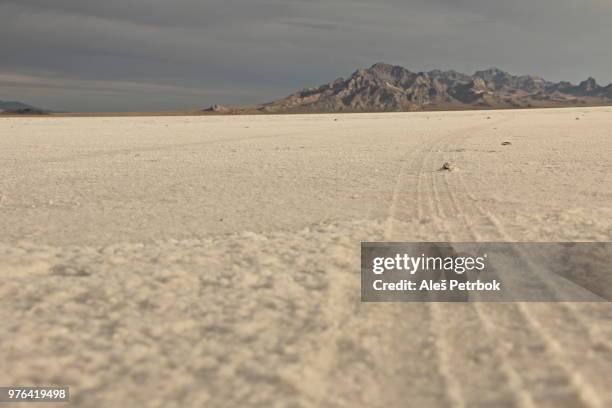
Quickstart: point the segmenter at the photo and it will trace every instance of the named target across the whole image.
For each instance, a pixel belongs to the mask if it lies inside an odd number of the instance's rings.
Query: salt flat
[[[612,406],[612,308],[607,304],[361,304],[359,300],[359,242],[363,240],[426,241],[609,241],[612,237],[612,108],[323,115],[83,118],[0,118],[0,385],[70,384],[74,406],[343,407]],[[445,161],[455,164],[457,171],[438,171]]]

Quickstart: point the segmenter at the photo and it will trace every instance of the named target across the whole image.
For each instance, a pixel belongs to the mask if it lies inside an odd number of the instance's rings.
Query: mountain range
[[[236,108],[214,105],[202,112],[217,114],[272,113],[362,112],[486,109],[555,107],[612,105],[612,84],[601,86],[591,77],[576,85],[566,81],[552,82],[536,76],[526,75],[517,76],[496,68],[491,68],[469,75],[454,71],[433,70],[426,72],[413,72],[403,67],[384,63],[376,63],[369,68],[357,70],[346,79],[342,77],[321,86],[301,90],[282,99],[246,108]],[[0,100],[0,114],[14,114],[37,115],[49,112],[21,102]]]
[[[14,114],[35,115],[44,114],[48,112],[30,105],[25,103],[14,101],[4,101],[0,100],[0,114],[8,114],[12,115]]]
[[[454,71],[433,70],[428,72],[412,72],[403,67],[379,62],[369,68],[356,70],[349,78],[340,78],[318,87],[301,90],[283,99],[244,109],[233,109],[216,105],[206,111],[214,113],[287,113],[332,112],[397,111],[482,109],[584,106],[612,104],[612,85],[601,86],[591,77],[577,85],[567,82],[551,82],[535,76],[526,75],[516,76],[496,68],[485,69],[469,75]]]

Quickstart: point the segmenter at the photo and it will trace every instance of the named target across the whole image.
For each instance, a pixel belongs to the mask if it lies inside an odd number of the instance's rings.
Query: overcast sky
[[[215,103],[245,105],[277,99],[299,89],[324,83],[380,61],[403,65],[410,70],[453,69],[468,73],[493,66],[518,74],[535,74],[553,80],[579,81],[591,75],[606,84],[612,81],[612,0],[184,0],[0,0],[0,100],[20,100],[49,109],[79,111],[169,110],[199,108]]]

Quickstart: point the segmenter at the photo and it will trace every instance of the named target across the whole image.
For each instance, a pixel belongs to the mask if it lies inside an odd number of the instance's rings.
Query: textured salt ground
[[[612,113],[601,109],[370,115],[315,116],[242,118],[14,119],[0,121],[2,167],[0,213],[3,229],[0,250],[0,384],[70,384],[74,406],[223,407],[243,406],[542,407],[611,406],[612,310],[607,304],[360,304],[359,299],[359,241],[364,240],[567,240],[606,241],[612,237],[612,187],[609,181]],[[460,163],[458,172],[437,171],[446,160]],[[512,140],[512,146],[499,146],[502,140]]]
[[[38,246],[0,247],[1,268],[5,281],[0,288],[3,342],[2,367],[12,367],[0,375],[2,383],[64,383],[73,385],[75,405],[94,406],[201,406],[206,403],[215,406],[273,405],[305,400],[299,391],[301,377],[291,373],[292,367],[307,365],[306,356],[318,348],[320,339],[335,322],[331,315],[358,301],[359,285],[354,272],[358,255],[353,243],[377,234],[378,226],[365,225],[331,226],[289,234],[262,235],[246,234],[218,239],[161,242],[153,244],[119,244],[100,248],[75,246],[62,248]]]
[[[249,233],[207,239],[171,240],[146,244],[120,244],[98,247],[79,246],[1,245],[0,327],[2,334],[2,367],[0,382],[10,384],[71,384],[74,406],[440,406],[461,405],[519,406],[523,393],[530,393],[539,406],[579,406],[581,386],[572,383],[572,373],[557,365],[555,356],[539,331],[523,327],[525,318],[511,305],[459,305],[393,305],[359,304],[359,240],[385,239],[384,223],[359,222],[313,227],[296,232],[265,235]],[[598,398],[609,398],[606,390],[612,356],[608,324],[612,314],[609,307],[578,305],[578,314],[601,332],[597,339],[585,339],[578,322],[564,320],[545,323],[554,336],[566,335],[568,342],[563,352],[572,369],[585,373]],[[529,313],[565,319],[554,304],[529,307]],[[500,365],[514,364],[522,381],[514,389]],[[401,227],[425,234],[423,224],[397,224]],[[484,313],[496,321],[489,327],[475,313]],[[448,382],[455,382],[460,397],[452,395]]]

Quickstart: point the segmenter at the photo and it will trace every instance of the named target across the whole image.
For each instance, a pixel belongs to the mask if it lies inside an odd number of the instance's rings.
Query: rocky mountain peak
[[[582,91],[587,92],[592,92],[598,89],[600,87],[599,86],[596,81],[593,77],[590,77],[584,81],[581,82],[578,86]]]

